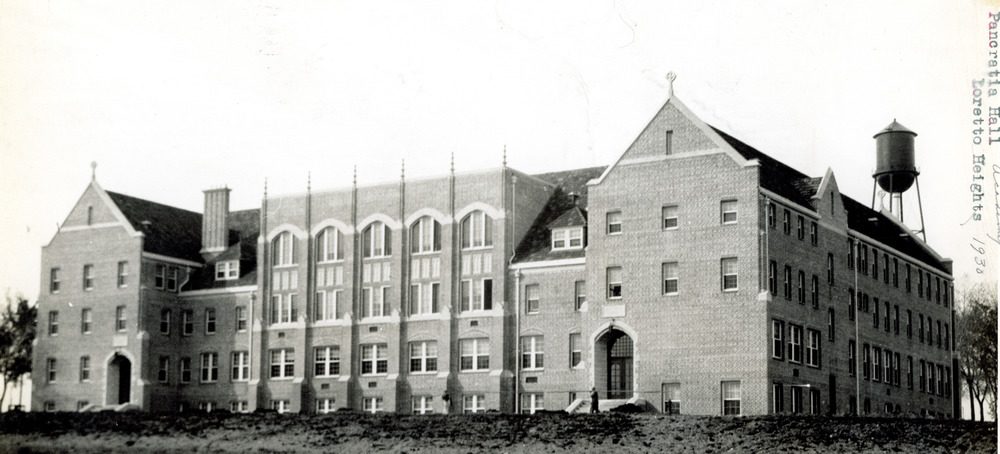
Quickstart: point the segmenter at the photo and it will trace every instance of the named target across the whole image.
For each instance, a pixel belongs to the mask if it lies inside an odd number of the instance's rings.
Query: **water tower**
[[[915,185],[917,192],[917,199],[920,218],[920,229],[914,233],[920,233],[926,242],[926,239],[918,179],[919,173],[915,165],[914,138],[918,135],[899,123],[894,118],[893,122],[873,136],[876,141],[877,152],[873,186],[872,209],[875,209],[875,183],[889,195],[889,210],[898,217],[901,222],[905,222],[902,197],[903,193]]]

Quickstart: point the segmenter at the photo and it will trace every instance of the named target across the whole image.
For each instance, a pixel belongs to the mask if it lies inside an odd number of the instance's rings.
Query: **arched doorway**
[[[106,375],[106,385],[107,389],[106,398],[107,405],[116,405],[130,402],[131,391],[130,387],[131,383],[131,361],[123,355],[116,353],[111,358],[108,363]]]
[[[594,371],[599,375],[595,378],[599,382],[603,380],[606,387],[606,395],[608,399],[626,399],[632,397],[634,391],[633,387],[634,377],[634,350],[633,339],[623,331],[612,329],[599,338],[595,346],[596,359],[599,367]]]

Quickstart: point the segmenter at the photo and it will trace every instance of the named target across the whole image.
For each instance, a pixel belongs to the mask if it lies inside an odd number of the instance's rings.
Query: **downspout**
[[[861,372],[857,366],[858,363],[864,364],[864,361],[859,361],[862,350],[862,344],[860,336],[859,323],[859,311],[861,302],[860,299],[860,290],[858,286],[858,266],[860,258],[859,254],[860,250],[860,240],[853,245],[854,251],[853,265],[854,273],[854,295],[850,296],[855,298],[854,316],[855,326],[855,356],[854,360],[856,364],[855,368],[856,386],[856,414],[860,415],[862,411],[860,390],[861,380]]]
[[[520,414],[521,406],[519,390],[520,386],[520,318],[520,270],[515,270],[514,276],[515,278],[515,304],[514,308],[515,314],[515,353],[514,382],[515,414]],[[517,175],[511,175],[511,196],[511,233],[512,245],[514,238],[514,233],[516,230],[516,191]],[[516,255],[516,245],[514,245],[508,264],[509,270]]]

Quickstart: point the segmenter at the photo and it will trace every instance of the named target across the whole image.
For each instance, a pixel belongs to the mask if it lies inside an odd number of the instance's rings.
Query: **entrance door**
[[[106,403],[113,405],[121,404],[130,402],[131,388],[131,362],[123,355],[115,354],[109,362],[106,373],[107,391]]]
[[[632,388],[633,374],[633,343],[631,338],[627,335],[619,331],[617,336],[609,340],[608,357],[608,381],[608,399],[623,399],[631,397],[633,392]]]

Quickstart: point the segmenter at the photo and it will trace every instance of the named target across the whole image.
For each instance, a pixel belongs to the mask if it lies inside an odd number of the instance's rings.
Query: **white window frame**
[[[679,291],[679,267],[678,262],[674,261],[675,262],[666,262],[661,265],[661,272],[663,285],[661,290],[664,295],[677,295]],[[669,287],[672,282],[673,286],[672,292]]]
[[[214,335],[217,330],[217,317],[215,308],[205,308],[205,335]]]
[[[423,254],[440,252],[441,248],[441,226],[439,222],[430,216],[423,216],[413,223],[410,227],[410,250],[412,254]]]
[[[820,368],[821,335],[820,331],[812,329],[807,329],[807,342],[805,354],[806,365],[812,367]]]
[[[127,309],[125,305],[116,306],[115,315],[115,332],[123,332],[127,331]]]
[[[269,371],[268,375],[271,380],[280,379],[291,379],[295,377],[294,368],[294,350],[290,348],[283,348],[279,349],[273,349],[269,350]]]
[[[279,414],[282,414],[290,411],[290,400],[271,400],[271,406],[270,404],[271,409],[275,411]]]
[[[385,286],[379,287],[364,287],[362,290],[362,301],[363,307],[362,318],[371,318],[384,317],[388,315],[386,309],[386,302],[388,299],[388,292],[390,287]],[[377,293],[378,298],[374,297]]]
[[[723,292],[735,292],[739,290],[738,267],[738,258],[734,257],[725,257],[720,260],[721,272],[721,286]],[[727,277],[731,277],[734,281],[734,285],[728,287]]]
[[[439,312],[440,300],[440,282],[435,282],[425,283],[414,283],[410,285],[409,304],[409,311],[410,315],[420,315],[433,314]]]
[[[340,290],[320,290],[316,292],[314,303],[313,314],[314,321],[332,321],[337,319],[337,307],[339,303]]]
[[[318,398],[316,401],[316,414],[327,414],[332,413],[336,411],[335,402],[335,398],[329,397],[331,398]]]
[[[325,227],[316,237],[316,254],[318,263],[329,263],[343,260],[342,253],[342,236],[340,231],[333,227]]]
[[[215,280],[219,281],[226,280],[236,280],[239,276],[239,261],[235,260],[223,261],[215,263]]]
[[[540,285],[536,283],[525,285],[525,314],[538,314],[540,311]]]
[[[192,371],[191,366],[191,357],[182,357],[179,361],[179,377],[180,383],[185,384],[191,382],[191,375]]]
[[[460,372],[480,372],[489,370],[490,356],[490,342],[489,338],[469,338],[469,339],[459,339],[460,367]],[[464,358],[471,358],[471,368],[465,368],[464,364]],[[485,359],[485,364],[481,366],[481,359]]]
[[[271,302],[271,324],[286,324],[296,322],[297,317],[296,298],[297,294],[293,293],[287,294],[278,294],[272,295]],[[276,314],[277,319],[274,318]]]
[[[586,281],[582,280],[574,281],[574,298],[575,310],[579,311],[583,309],[587,302],[586,295]]]
[[[544,393],[540,392],[526,392],[521,395],[521,414],[534,414],[538,411],[545,410],[544,403]]]
[[[682,414],[681,399],[681,383],[677,382],[662,383],[663,401],[664,405],[663,412],[670,414]],[[676,404],[676,412],[670,407],[672,404]]]
[[[364,412],[374,414],[379,413],[384,411],[383,404],[384,404],[383,397],[379,396],[364,396],[362,400],[362,406]]]
[[[79,372],[79,380],[82,382],[90,382],[91,380],[90,356],[85,355],[80,357]]]
[[[583,227],[577,226],[573,227],[567,227],[552,229],[551,234],[551,248],[553,251],[566,250],[575,250],[583,248]]]
[[[214,383],[218,381],[218,372],[219,360],[217,352],[204,352],[200,354],[200,383]]]
[[[679,209],[678,205],[666,205],[661,208],[661,228],[664,230],[675,230],[679,229],[679,214],[678,216]]]
[[[492,278],[486,278],[482,279],[466,279],[461,282],[460,293],[460,307],[462,312],[492,310]],[[490,292],[485,291],[486,281],[490,281]],[[486,308],[486,296],[489,295],[490,303],[490,308]]]
[[[117,265],[117,288],[126,288],[129,273],[128,270],[128,261],[119,261]]]
[[[409,371],[411,374],[434,373],[438,372],[438,349],[436,341],[416,341],[409,343]],[[417,365],[416,369],[413,365]]]
[[[434,414],[435,413],[433,405],[433,397],[428,395],[418,395],[412,397],[412,413],[418,415]]]
[[[485,404],[485,394],[472,394],[470,395],[463,395],[463,413],[466,414],[485,413],[486,409]]]
[[[92,331],[92,322],[93,324],[92,315],[92,309],[88,307],[89,308],[81,308],[81,334],[90,334]]]
[[[314,377],[339,377],[341,373],[341,364],[340,349],[339,345],[315,346],[312,353],[314,353],[313,370]]]
[[[619,235],[623,233],[622,212],[619,210],[614,210],[606,213],[606,233],[609,235]]]
[[[160,334],[165,335],[169,335],[171,330],[172,314],[172,310],[169,308],[163,308],[160,312],[160,319],[159,330]]]
[[[736,380],[721,381],[722,415],[734,416],[738,416],[742,415],[742,407],[741,402],[742,396],[741,381]],[[735,402],[737,407],[737,413],[727,413],[727,404],[732,402]]]
[[[94,264],[85,264],[83,267],[83,274],[82,283],[84,291],[90,291],[94,289]]]
[[[158,364],[158,371],[157,378],[159,383],[169,383],[170,365],[170,356],[160,356]]]
[[[235,351],[231,353],[231,381],[237,382],[244,381],[249,381],[250,362],[249,353],[246,351]]]
[[[232,401],[230,404],[230,413],[249,413],[249,408],[248,401],[244,401]]]
[[[569,364],[571,369],[579,368],[583,366],[582,345],[583,341],[581,333],[570,333],[569,338],[569,347],[570,353]]]
[[[606,297],[610,300],[621,300],[623,297],[623,268],[620,266],[610,266],[606,268]],[[612,276],[613,272],[619,276],[616,277]],[[617,294],[612,290],[617,288]]]
[[[283,231],[276,236],[271,242],[271,263],[273,267],[291,266],[296,264],[296,240],[293,234],[289,231]]]
[[[738,201],[735,199],[725,199],[720,202],[720,223],[724,225],[737,224],[738,222]]]
[[[58,334],[59,323],[58,320],[58,311],[48,311],[48,336],[57,336]]]
[[[248,326],[247,311],[245,306],[239,305],[241,306],[235,306],[234,310],[235,328],[236,332],[245,332]]]
[[[172,292],[177,290],[179,275],[179,269],[176,267],[168,267],[167,273],[166,284],[166,290]]]
[[[522,336],[521,341],[521,362],[522,370],[531,371],[537,371],[544,370],[544,337],[540,335],[533,335],[529,336]]]
[[[388,346],[384,343],[374,343],[372,344],[363,344],[360,346],[361,354],[361,376],[383,376],[388,374]],[[370,370],[365,371],[366,367]]]
[[[785,349],[784,328],[785,324],[783,320],[772,319],[772,338],[771,347],[772,353],[771,357],[780,360],[785,360]]]
[[[493,219],[483,211],[477,210],[470,213],[461,220],[460,227],[460,245],[462,250],[468,250],[492,248],[493,244]]]
[[[166,270],[167,266],[163,264],[154,264],[154,287],[158,289],[165,289],[166,275]]]
[[[374,258],[383,258],[391,256],[391,243],[392,239],[391,230],[386,224],[380,221],[374,221],[365,228],[362,232],[362,246],[363,258],[367,259]]]
[[[188,309],[181,311],[181,320],[182,336],[188,336],[192,335],[194,331],[193,314],[193,310]]]
[[[57,376],[58,366],[56,358],[46,358],[46,377],[48,383],[52,383],[57,381]]]
[[[61,268],[59,267],[51,267],[50,270],[50,293],[54,294],[58,294],[60,292],[61,282],[59,274],[60,274]]]
[[[803,326],[792,324],[788,324],[788,348],[787,357],[789,362],[792,363],[801,364],[803,360]]]

